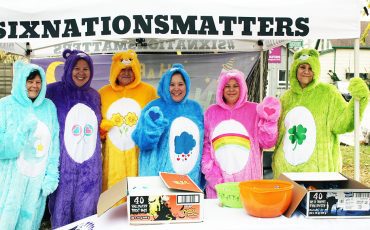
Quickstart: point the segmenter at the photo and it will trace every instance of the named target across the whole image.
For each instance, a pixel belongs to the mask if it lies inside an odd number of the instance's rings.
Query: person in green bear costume
[[[354,128],[354,99],[359,100],[360,104],[360,116],[361,118],[368,102],[369,91],[365,82],[358,77],[352,78],[349,85],[349,91],[353,98],[347,103],[334,85],[319,82],[320,70],[319,53],[313,49],[304,49],[295,53],[290,72],[290,79],[291,88],[281,96],[282,111],[279,123],[279,135],[273,156],[272,167],[275,179],[283,172],[340,172],[342,168],[342,159],[339,146],[339,134],[352,131]]]

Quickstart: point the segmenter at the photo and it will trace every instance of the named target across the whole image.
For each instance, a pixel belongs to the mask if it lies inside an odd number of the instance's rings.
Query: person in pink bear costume
[[[204,141],[202,161],[202,171],[205,176],[206,182],[206,192],[207,198],[217,198],[215,187],[218,183],[230,182],[238,182],[246,180],[259,179],[263,179],[262,149],[272,148],[276,142],[278,133],[278,129],[277,125],[280,114],[281,106],[279,100],[273,97],[267,97],[259,104],[248,101],[248,90],[243,72],[235,70],[222,71],[219,77],[216,95],[216,104],[211,105],[206,111],[204,117]]]

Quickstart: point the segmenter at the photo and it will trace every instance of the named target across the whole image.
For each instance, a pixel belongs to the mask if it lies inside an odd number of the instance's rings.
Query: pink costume
[[[211,105],[205,113],[204,118],[205,131],[204,140],[204,146],[202,160],[202,170],[206,179],[206,192],[207,198],[216,198],[215,185],[224,182],[236,182],[254,179],[262,179],[263,175],[262,170],[262,148],[270,148],[275,145],[278,133],[277,124],[281,109],[279,101],[273,97],[267,97],[259,104],[247,101],[247,94],[248,90],[243,73],[237,70],[229,70],[221,73],[218,82],[216,97],[216,104]],[[223,99],[223,89],[230,79],[234,79],[238,82],[240,95],[236,104],[232,107],[226,104]]]

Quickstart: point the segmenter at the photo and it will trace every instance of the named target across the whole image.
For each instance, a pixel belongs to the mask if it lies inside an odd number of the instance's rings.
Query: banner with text
[[[275,47],[277,48],[273,48],[269,50],[269,52],[268,63],[281,63],[281,47]]]
[[[0,3],[0,42],[28,42],[53,40],[62,42],[86,39],[90,40],[101,39],[136,38],[160,38],[213,39],[292,39],[307,38],[311,39],[322,38],[330,39],[335,38],[356,38],[360,36],[360,1],[336,0],[286,0],[282,1],[270,0],[235,0],[231,1],[211,0],[189,0],[182,2],[175,2],[171,0],[160,0],[152,1],[146,0],[126,1],[106,0],[74,1],[70,0],[58,1],[40,0],[36,1],[26,0],[13,0]]]

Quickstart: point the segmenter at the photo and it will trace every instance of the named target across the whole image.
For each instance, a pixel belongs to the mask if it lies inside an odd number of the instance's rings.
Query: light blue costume
[[[139,176],[154,176],[159,175],[159,172],[165,172],[183,174],[187,174],[198,186],[202,187],[201,182],[201,172],[200,165],[202,152],[204,128],[203,123],[203,114],[202,109],[198,103],[188,98],[190,90],[190,77],[180,64],[174,64],[172,68],[165,72],[159,83],[157,91],[160,98],[149,103],[142,112],[137,126],[131,137],[140,148],[139,161]],[[172,98],[170,92],[170,84],[172,76],[177,72],[181,73],[184,79],[186,86],[186,95],[182,101],[176,103]]]
[[[39,229],[45,208],[46,197],[55,190],[58,184],[59,144],[58,136],[59,134],[59,128],[55,106],[49,99],[45,99],[46,87],[46,83],[45,72],[38,66],[17,61],[14,65],[14,77],[11,95],[4,98],[0,99],[0,229]],[[26,85],[27,78],[32,71],[39,70],[42,82],[42,86],[39,95],[33,102],[28,97]]]

